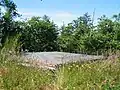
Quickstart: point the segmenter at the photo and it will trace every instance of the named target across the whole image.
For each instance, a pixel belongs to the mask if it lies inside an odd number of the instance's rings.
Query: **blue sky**
[[[21,13],[23,18],[28,18],[34,16],[43,16],[45,14],[49,16],[50,16],[51,19],[54,20],[55,23],[59,25],[59,26],[63,24],[63,22],[66,24],[70,22],[74,19],[75,19],[80,16],[87,12],[88,12],[91,16],[94,10],[95,7],[96,11],[95,16],[95,21],[97,21],[97,18],[103,15],[104,14],[108,16],[109,17],[110,17],[115,14],[118,14],[120,11],[120,0],[42,0],[44,1],[38,0],[13,0],[17,5],[17,6],[19,13]]]

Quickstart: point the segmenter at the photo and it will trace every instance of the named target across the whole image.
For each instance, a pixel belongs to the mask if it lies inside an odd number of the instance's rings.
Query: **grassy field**
[[[0,90],[120,90],[120,61],[119,59],[113,60],[106,60],[90,62],[78,63],[74,63],[63,65],[56,70],[57,71],[44,70],[36,68],[21,66],[23,65],[18,65],[15,59],[15,57],[13,61],[11,61],[12,57],[3,56],[3,54],[0,59],[1,59],[0,68]],[[16,59],[18,59],[17,57]]]
[[[5,45],[0,51],[0,90],[120,90],[120,59],[104,60],[95,61],[89,62],[77,63],[79,62],[74,63],[70,63],[68,64],[62,65],[54,71],[47,70],[43,70],[38,68],[30,67],[26,67],[19,64],[17,64],[23,62],[20,57],[16,56],[14,50],[15,52],[15,47],[17,46],[16,39],[15,40],[11,40],[11,43],[7,42],[8,44]]]

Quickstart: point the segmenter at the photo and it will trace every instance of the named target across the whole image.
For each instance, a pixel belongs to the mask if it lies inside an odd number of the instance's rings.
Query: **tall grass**
[[[16,52],[19,45],[17,42],[18,38],[14,37],[14,38],[8,40],[5,45],[0,51],[0,90],[120,90],[120,60],[117,58],[109,60],[104,60],[91,62],[87,62],[79,63],[80,62],[64,64],[60,66],[55,71],[45,70],[39,68],[29,67],[23,66],[19,64],[21,61],[22,60],[19,55],[18,52]]]
[[[46,71],[36,68],[30,67],[26,67],[19,64],[19,63],[23,62],[19,55],[19,51],[20,43],[18,43],[19,37],[19,35],[14,37],[9,37],[6,42],[4,46],[1,48],[0,53],[0,90],[29,90],[39,90],[40,86],[44,84],[50,84],[52,79],[51,80],[52,76],[52,73],[50,71],[46,70]]]
[[[64,70],[61,69],[63,69],[62,67],[58,73],[58,75],[60,75],[62,79],[60,79],[60,83],[59,85],[63,88],[62,90],[66,89],[67,90],[119,90],[120,88],[120,61],[118,60],[114,61],[108,60],[110,61],[101,61],[97,62],[99,61],[87,63],[86,62],[82,64],[77,63],[69,64],[64,66]],[[61,72],[62,70],[62,74]]]

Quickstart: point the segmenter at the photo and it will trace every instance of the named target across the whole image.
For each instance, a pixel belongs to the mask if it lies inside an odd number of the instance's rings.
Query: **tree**
[[[82,37],[86,34],[90,33],[90,32],[92,29],[92,24],[91,20],[90,15],[87,14],[89,13],[85,13],[84,15],[79,17],[79,18],[76,19],[78,20],[74,20],[65,27],[65,26],[62,27],[62,31],[60,37],[59,36],[60,49],[61,47],[62,51],[71,52],[80,52],[80,49],[83,47],[81,43],[82,43],[81,37]]]
[[[73,35],[74,30],[72,25],[71,24],[67,24],[69,25],[65,27],[64,24],[61,28],[62,30],[60,35],[59,38],[59,42],[60,50],[63,51],[68,52],[72,52],[73,50],[73,44],[72,46],[73,38],[74,38]]]
[[[27,49],[27,50],[32,52],[33,51],[39,52],[40,51],[53,51],[57,50],[58,46],[57,43],[57,39],[58,31],[57,27],[54,23],[47,19],[47,22],[46,19],[38,17],[32,17],[31,19],[26,22],[22,23],[24,24],[23,30],[24,29],[21,33],[22,34],[21,41],[22,43],[23,41],[23,49]]]
[[[105,16],[101,16],[103,17],[99,18],[100,21],[98,23],[97,28],[100,33],[105,34],[111,34],[109,33],[113,34],[114,32],[114,28],[113,30],[114,25],[113,21],[109,19]]]
[[[84,15],[79,17],[78,19],[73,21],[74,26],[73,24],[74,27],[75,25],[75,30],[76,36],[83,35],[86,33],[90,32],[92,26],[92,22],[90,17],[91,16],[87,14],[89,13],[85,13]]]
[[[117,15],[113,15],[113,19],[115,19],[115,21],[120,22],[120,13]]]
[[[16,23],[14,20],[15,17],[19,16],[18,12],[17,14],[16,6],[14,2],[10,0],[1,0],[0,2],[0,6],[2,6],[5,10],[5,12],[0,14],[1,15],[0,18],[0,24],[1,28],[0,26],[1,38],[1,43],[4,44],[7,37],[12,35],[16,35],[15,34],[17,30]]]

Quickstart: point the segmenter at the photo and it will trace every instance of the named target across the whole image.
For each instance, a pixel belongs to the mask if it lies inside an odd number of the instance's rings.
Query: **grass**
[[[1,51],[0,56],[0,90],[120,90],[120,61],[119,59],[107,60],[96,61],[92,62],[88,62],[78,63],[79,62],[66,64],[60,66],[56,71],[52,72],[49,70],[43,70],[38,68],[28,67],[27,67],[20,65],[17,64],[21,62],[21,60],[22,59],[15,55],[11,55],[10,56],[9,51],[13,45],[14,47],[15,45],[16,44],[12,42],[12,44],[7,46],[0,50]],[[15,51],[13,47],[11,51]]]
[[[0,90],[55,90],[50,88],[54,86],[60,89],[54,89],[56,90],[119,90],[120,88],[120,61],[119,59],[115,60],[109,60],[101,61],[89,62],[85,62],[81,64],[77,63],[72,63],[63,65],[55,71],[54,72],[54,73],[48,70],[44,70],[36,68],[21,66],[23,65],[18,65],[17,62],[8,60],[9,61],[4,60],[6,61],[0,63]],[[40,87],[46,87],[49,89],[43,89]]]
[[[68,88],[65,90],[119,90],[120,88],[120,63],[118,59],[116,62],[110,61],[100,61],[81,64],[73,64],[65,65],[64,69],[62,72],[59,72],[58,72],[63,79],[61,80],[63,81],[62,84],[58,84],[62,86],[60,87],[63,87],[63,90],[66,88]],[[63,73],[61,76],[61,74],[63,71]]]
[[[52,76],[51,72],[47,71],[45,71],[37,69],[26,67],[18,65],[14,64],[16,63],[10,63],[10,62],[4,65],[1,65],[0,68],[1,72],[0,70],[1,74],[0,72],[0,90],[2,89],[5,90],[39,90],[40,86],[44,84],[49,84],[53,81],[51,81]]]

